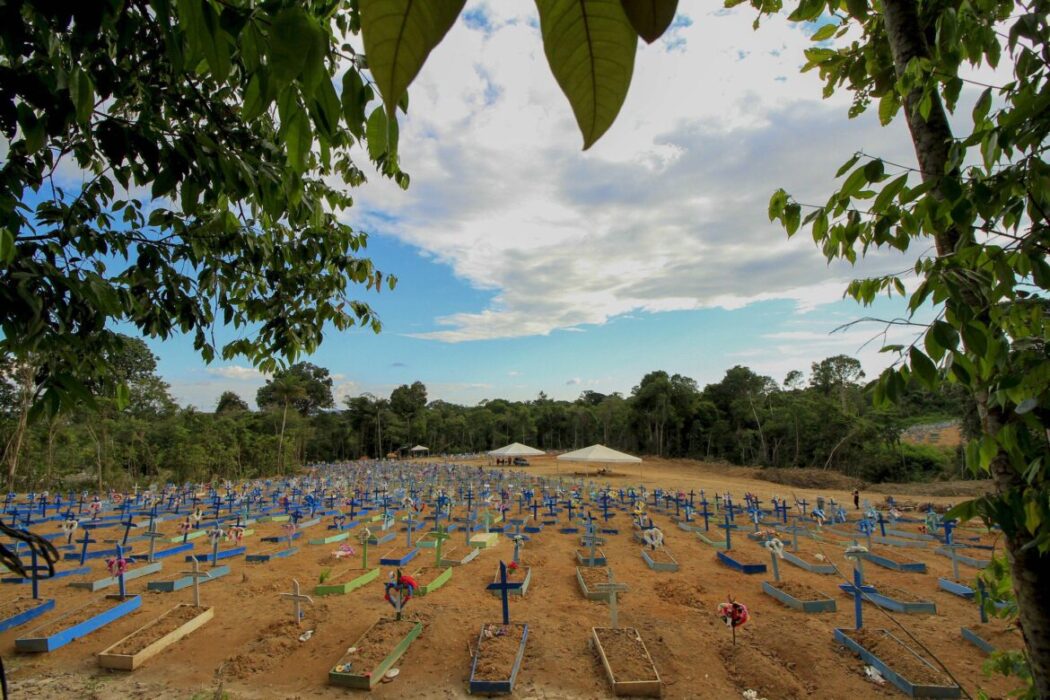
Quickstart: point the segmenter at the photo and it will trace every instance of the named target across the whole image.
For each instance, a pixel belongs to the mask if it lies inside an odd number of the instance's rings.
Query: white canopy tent
[[[516,442],[488,452],[488,455],[495,457],[520,457],[545,455],[544,451]]]
[[[585,462],[593,462],[606,464],[617,463],[641,463],[643,459],[621,452],[617,451],[600,444],[590,446],[557,456],[557,460],[562,461]]]
[[[429,454],[429,448],[421,445],[417,445],[409,449],[409,452],[415,455],[416,454],[425,453]]]

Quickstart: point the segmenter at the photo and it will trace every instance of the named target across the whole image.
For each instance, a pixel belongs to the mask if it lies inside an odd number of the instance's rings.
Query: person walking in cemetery
[[[852,493],[853,502],[856,510],[859,510],[860,506],[860,494],[858,489],[854,489]]]

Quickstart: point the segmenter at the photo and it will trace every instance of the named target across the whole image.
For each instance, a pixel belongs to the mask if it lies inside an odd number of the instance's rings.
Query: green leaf
[[[677,0],[620,0],[623,8],[630,22],[640,37],[650,44],[660,37],[667,29],[673,21],[677,5]]]
[[[841,177],[852,168],[859,160],[861,156],[860,153],[856,153],[847,161],[842,165],[836,173],[835,177],[837,178]]]
[[[868,16],[868,4],[867,0],[846,0],[846,6],[849,13],[852,17],[863,20]]]
[[[369,155],[373,160],[377,160],[385,154],[396,154],[398,137],[398,125],[396,119],[389,119],[383,108],[376,108],[369,116],[366,129],[366,134]]]
[[[822,26],[811,36],[811,41],[816,42],[824,41],[830,39],[838,29],[838,25],[830,23]]]
[[[399,101],[422,67],[432,49],[437,46],[452,26],[465,4],[465,0],[360,0],[361,29],[368,66],[389,114],[393,115]]]
[[[618,0],[580,0],[573,2],[558,0],[537,0],[545,53],[556,80],[569,101],[584,139],[583,149],[588,149],[610,127],[623,104],[631,80],[638,37]]]
[[[960,523],[965,523],[979,515],[979,502],[975,498],[958,504],[949,510],[944,516],[944,520],[956,520]]]
[[[1042,512],[1038,500],[1034,499],[1025,501],[1024,508],[1025,526],[1029,533],[1034,534],[1037,532],[1042,521]]]
[[[13,234],[7,227],[0,229],[0,264],[6,265],[15,259],[15,242]]]
[[[352,68],[347,70],[343,77],[341,99],[344,116],[348,127],[353,134],[359,138],[363,135],[362,126],[365,122],[365,109],[367,102],[364,84],[357,70]]]
[[[826,5],[825,0],[802,0],[796,10],[789,15],[788,19],[795,22],[806,21],[814,21],[820,16]]]
[[[972,112],[973,123],[976,125],[984,121],[990,111],[991,103],[991,87],[984,90],[975,105]]]
[[[124,383],[119,383],[116,388],[116,402],[118,410],[124,410],[130,403],[130,392],[128,386]]]
[[[86,71],[78,69],[73,75],[69,85],[70,96],[75,108],[77,121],[83,125],[89,124],[94,107],[94,84]]]
[[[912,346],[909,351],[910,366],[914,374],[925,384],[929,387],[933,387],[937,380],[937,369],[935,364],[923,353],[917,347]]]
[[[312,133],[308,117],[304,111],[296,104],[284,129],[284,140],[287,151],[287,162],[296,172],[301,173],[307,169],[308,157],[313,141]]]
[[[906,184],[908,179],[907,173],[896,178],[886,185],[880,192],[875,199],[873,205],[873,210],[878,212],[884,210],[896,197]]]
[[[315,20],[299,7],[285,7],[273,19],[269,35],[270,40],[269,63],[270,74],[280,84],[290,83],[302,74],[308,60],[315,53],[318,40],[324,41],[323,32]]]
[[[939,346],[947,350],[954,350],[958,344],[958,334],[954,328],[949,324],[943,321],[934,321],[931,331]]]
[[[895,91],[891,90],[883,95],[879,103],[878,112],[880,123],[884,126],[888,125],[892,120],[898,111],[900,107],[899,97]]]

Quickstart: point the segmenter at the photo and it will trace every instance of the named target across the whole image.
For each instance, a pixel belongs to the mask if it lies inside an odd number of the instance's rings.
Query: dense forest
[[[273,374],[255,396],[258,411],[233,392],[225,392],[211,412],[179,407],[156,372],[156,359],[141,340],[127,338],[123,349],[109,357],[113,385],[94,387],[97,398],[87,398],[79,410],[27,421],[35,389],[33,366],[5,364],[0,385],[0,438],[10,488],[65,488],[100,484],[254,476],[287,472],[305,463],[391,454],[421,442],[436,455],[485,451],[516,440],[548,450],[572,449],[600,442],[615,448],[646,455],[722,460],[741,465],[834,469],[870,480],[905,480],[959,475],[961,462],[954,451],[901,443],[904,428],[920,422],[965,417],[967,401],[949,387],[935,392],[914,388],[892,409],[874,409],[859,361],[841,354],[813,364],[808,374],[794,370],[780,383],[743,366],[731,367],[720,381],[702,388],[691,378],[658,370],[646,374],[627,396],[585,391],[574,401],[554,400],[541,393],[532,401],[486,400],[469,407],[430,399],[422,382],[399,386],[387,398],[364,394],[335,403],[329,370],[304,362]]]

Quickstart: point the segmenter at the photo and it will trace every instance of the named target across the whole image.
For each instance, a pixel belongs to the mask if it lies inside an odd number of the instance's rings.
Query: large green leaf
[[[556,79],[569,101],[584,139],[584,150],[588,149],[611,125],[623,104],[631,79],[638,37],[618,0],[537,0],[545,52]]]
[[[368,65],[389,114],[393,114],[400,99],[418,73],[432,49],[437,45],[452,26],[465,4],[465,0],[360,0],[361,29]]]
[[[665,32],[673,20],[677,5],[677,0],[620,0],[623,8],[629,20],[636,31],[646,42],[651,44]]]

